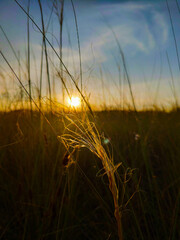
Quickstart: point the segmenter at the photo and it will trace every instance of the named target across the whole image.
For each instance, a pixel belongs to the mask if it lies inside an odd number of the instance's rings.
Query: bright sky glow
[[[70,98],[68,98],[68,105],[71,107],[77,108],[80,107],[81,103],[81,101],[79,97],[75,97],[73,96]]]

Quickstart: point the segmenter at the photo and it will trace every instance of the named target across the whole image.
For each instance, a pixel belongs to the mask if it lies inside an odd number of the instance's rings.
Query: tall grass
[[[178,63],[179,71],[180,69],[180,61],[178,48],[176,36],[173,22],[171,13],[169,5],[168,0],[166,0],[166,4],[169,16],[171,27],[174,41],[176,52],[177,59]]]
[[[172,70],[170,62],[168,53],[166,51],[166,55],[168,63],[170,73],[171,77],[171,83],[172,81],[171,86],[172,92],[174,97],[175,105],[176,109],[178,109],[178,100],[175,87],[174,79]]]
[[[96,113],[98,117],[96,124],[101,131],[105,131],[105,136],[99,135],[93,122],[85,125],[76,115],[64,116],[65,125],[59,120],[62,116],[54,116],[46,114],[59,137],[57,139],[48,124],[44,121],[43,128],[39,128],[39,120],[38,113],[34,111],[32,121],[27,111],[20,111],[1,114],[1,125],[6,122],[1,130],[2,134],[0,138],[0,152],[1,156],[0,166],[1,206],[0,211],[5,217],[0,219],[2,238],[13,239],[22,238],[24,232],[25,239],[55,238],[60,239],[84,239],[107,239],[110,234],[110,239],[118,239],[114,214],[114,201],[108,187],[113,188],[113,184],[109,186],[108,177],[114,176],[119,193],[119,208],[123,229],[123,239],[178,239],[180,234],[178,229],[179,221],[178,215],[179,197],[179,127],[178,120],[180,116],[178,112],[165,113],[161,112],[140,112],[139,117],[143,131],[139,138],[133,133],[137,133],[137,126],[132,112],[102,112]],[[104,150],[108,148],[103,142],[108,136],[113,147],[113,157]],[[58,140],[63,140],[69,147],[68,151]],[[136,169],[134,174],[126,168],[129,166]],[[144,151],[142,151],[142,144],[140,140],[144,143]],[[150,171],[147,177],[147,167]],[[122,161],[123,163],[117,168]]]
[[[179,203],[179,158],[180,154],[179,147],[179,124],[177,120],[180,116],[178,111],[169,113],[161,111],[137,112],[136,104],[124,55],[115,33],[113,32],[121,59],[126,81],[128,85],[133,107],[133,111],[115,111],[93,112],[88,100],[83,91],[83,82],[80,41],[77,18],[73,1],[71,1],[75,20],[78,43],[80,68],[80,86],[64,64],[62,51],[63,47],[62,43],[64,0],[60,1],[61,10],[59,15],[60,27],[60,54],[58,54],[53,45],[47,38],[41,1],[38,0],[40,10],[42,30],[31,17],[29,12],[30,0],[28,0],[28,7],[27,11],[15,0],[15,1],[27,16],[28,43],[27,70],[29,90],[27,90],[21,79],[21,73],[17,74],[1,49],[0,54],[12,72],[21,87],[29,98],[31,114],[31,119],[28,111],[24,109],[7,113],[1,113],[0,124],[2,131],[0,138],[0,187],[2,191],[0,195],[0,214],[6,216],[0,220],[0,239],[73,239],[95,239],[99,240],[110,239],[178,239],[180,233],[178,229],[179,221],[178,217]],[[63,71],[67,74],[84,102],[85,108],[80,112],[68,113],[69,109],[61,111],[51,99],[50,65],[56,71],[63,87],[62,96],[65,90],[70,97],[71,93],[67,86]],[[42,35],[41,55],[38,103],[32,95],[30,53],[30,44],[29,21],[33,23]],[[43,57],[45,53],[46,71],[50,100],[51,115],[42,108]],[[47,43],[60,62],[60,70],[56,67],[47,50]],[[170,62],[167,54],[167,58],[172,79],[172,87],[177,106],[178,105]],[[20,71],[21,67],[20,59],[4,32],[4,34],[18,61]],[[105,86],[103,78],[102,68],[100,72],[103,92]],[[32,104],[38,110],[41,116],[34,110]],[[52,9],[58,9],[56,4]],[[119,81],[119,88],[123,87]]]
[[[59,33],[59,53],[60,59],[63,59],[63,33],[64,17],[64,0],[60,0],[59,3],[57,0],[53,2],[53,6],[55,10],[55,14],[57,15],[59,23],[60,30]],[[64,79],[64,84],[62,81],[62,96],[63,106],[65,103],[65,90],[64,92],[65,88],[64,87],[65,83],[65,79],[63,77],[63,65],[61,61],[60,60],[60,65],[59,63],[60,69],[60,73],[61,79]]]
[[[32,111],[32,99],[31,84],[31,73],[30,68],[31,70],[30,61],[30,35],[29,22],[29,18],[27,15],[27,71],[28,77],[29,93],[29,98],[31,113]],[[27,13],[29,16],[30,4],[30,0],[28,0]]]
[[[80,67],[79,65],[80,71],[80,89],[83,94],[83,82],[82,67],[81,53],[80,40],[78,26],[77,18],[75,8],[73,1],[74,0],[71,0],[71,2],[73,9],[74,16],[76,28],[76,31],[78,43],[79,59],[79,63]]]
[[[42,1],[38,0],[40,10],[41,16],[42,29],[43,35],[42,33],[43,38],[43,42],[45,54],[46,64],[47,77],[49,90],[50,104],[51,112],[52,110],[52,104],[51,89],[51,84],[50,80],[49,65],[48,56],[46,44],[45,37],[46,34],[45,29],[43,15],[42,7],[41,2]],[[29,16],[29,13],[28,14]],[[28,18],[29,20],[29,17]]]
[[[109,183],[109,187],[113,197],[114,203],[115,212],[114,214],[117,222],[119,239],[123,239],[122,229],[121,216],[119,202],[119,195],[117,186],[114,173],[116,171],[116,167],[113,164],[113,159],[109,158],[105,150],[102,145],[99,134],[94,124],[94,130],[86,115],[81,124],[84,129],[79,128],[77,124],[74,123],[75,127],[79,130],[81,135],[85,129],[86,124],[88,128],[86,137],[83,141],[87,142],[86,148],[88,148],[101,159],[103,166],[108,177]],[[29,36],[29,10],[30,0],[28,3],[28,8],[27,12],[28,22],[27,29],[28,27],[28,62],[27,67],[28,65],[29,94],[8,61],[2,52],[0,52],[2,56],[19,82],[29,97],[31,106],[31,113],[32,111],[32,101],[40,112],[50,126],[54,133],[55,133],[54,129],[45,115],[33,99],[31,93],[30,69],[30,50],[29,45],[30,47]],[[51,91],[50,84],[49,71],[48,56],[46,46],[46,36],[44,24],[42,8],[41,1],[39,0],[38,1],[40,9],[42,26],[43,44],[45,52],[46,62],[46,67],[49,86],[50,102],[51,105]],[[71,139],[64,138],[65,134],[64,136],[60,138],[64,144],[64,145],[69,153],[69,150]],[[81,56],[80,49],[80,45],[78,33],[77,22],[74,5],[72,1],[73,8],[76,24],[77,32],[79,48],[79,57]],[[81,57],[80,57],[81,85],[82,90],[82,76]],[[85,99],[81,91],[76,83],[75,85],[83,98]],[[89,104],[86,99],[85,102],[89,108],[93,116],[94,116]],[[61,62],[65,67],[62,60],[60,56]],[[75,130],[73,134],[78,134]],[[61,81],[63,78],[61,74]],[[122,164],[120,163],[118,166]],[[42,72],[42,66],[41,69]],[[52,111],[52,106],[51,109]],[[80,143],[81,145],[81,140]]]
[[[113,198],[115,211],[114,213],[117,223],[118,231],[118,235],[120,240],[123,239],[122,227],[120,207],[119,204],[119,193],[118,188],[116,183],[115,174],[117,167],[118,167],[123,163],[119,163],[118,166],[114,166],[113,161],[113,159],[109,157],[108,156],[104,148],[103,148],[100,136],[94,124],[90,123],[88,118],[87,115],[86,115],[82,122],[79,122],[79,126],[69,118],[65,116],[75,127],[75,131],[71,131],[70,129],[66,127],[71,133],[75,135],[76,136],[65,134],[59,138],[64,145],[67,150],[68,155],[66,157],[70,159],[71,155],[69,155],[69,147],[73,146],[75,141],[75,148],[80,147],[82,143],[92,152],[100,158],[102,162],[103,167],[108,177],[109,183],[109,188],[112,194]],[[18,77],[5,57],[2,52],[0,52],[2,56],[12,71],[23,88],[32,101],[45,119],[50,126],[54,133],[56,134],[56,133],[53,126],[51,125],[49,121],[28,92]],[[26,226],[24,230],[25,232],[26,230]],[[76,131],[79,130],[79,133]]]
[[[120,240],[123,239],[122,224],[122,219],[121,221],[122,214],[120,210],[119,199],[119,192],[116,181],[115,175],[117,168],[123,163],[121,162],[116,166],[114,165],[112,157],[108,155],[105,149],[102,144],[102,140],[100,135],[94,123],[90,122],[86,117],[85,121],[81,122],[80,122],[78,118],[75,122],[70,118],[67,115],[66,117],[72,126],[74,126],[76,131],[72,130],[69,126],[65,127],[65,128],[68,132],[59,137],[61,139],[66,142],[67,146],[71,147],[74,149],[84,147],[88,149],[97,156],[101,160],[105,174],[107,174],[108,179],[109,183],[109,188],[112,194],[113,198],[115,211],[114,210],[114,215],[116,219],[117,223],[118,231],[118,236]],[[123,195],[122,198],[123,200]]]

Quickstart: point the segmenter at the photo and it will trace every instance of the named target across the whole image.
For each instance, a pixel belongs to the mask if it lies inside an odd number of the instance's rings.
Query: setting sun
[[[68,98],[68,105],[71,107],[77,108],[81,105],[81,101],[79,97],[75,97],[73,96],[70,98]]]

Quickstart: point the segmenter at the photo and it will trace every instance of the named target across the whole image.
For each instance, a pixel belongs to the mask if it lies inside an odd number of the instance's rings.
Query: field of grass
[[[107,174],[103,170],[102,164],[99,158],[85,148],[75,148],[70,158],[64,146],[56,137],[49,126],[40,116],[37,111],[32,114],[28,111],[19,110],[6,113],[0,112],[0,235],[0,239],[98,239],[118,239],[117,225],[114,215],[114,207],[112,195],[109,189]],[[105,111],[103,112],[95,112],[95,122],[101,134],[102,145],[113,157],[115,164],[122,163],[117,170],[115,176],[120,195],[119,202],[122,219],[123,239],[172,239],[176,240],[180,238],[179,204],[180,194],[179,188],[180,174],[180,112],[176,111],[169,112],[157,111],[136,112],[130,111]],[[55,114],[47,114],[46,116],[54,127],[58,136],[64,135],[64,121],[62,116]],[[74,112],[73,117],[76,117]]]
[[[125,56],[114,30],[107,24],[116,43],[118,56],[117,66],[119,73],[119,80],[111,78],[108,86],[106,80],[106,71],[103,72],[103,65],[99,64],[100,78],[94,79],[102,83],[97,95],[101,101],[93,108],[89,101],[91,93],[87,91],[85,72],[91,77],[91,67],[86,71],[83,67],[78,21],[74,4],[71,0],[72,9],[78,53],[77,69],[74,75],[64,63],[63,54],[64,0],[53,1],[47,22],[47,12],[43,13],[44,1],[37,0],[37,4],[41,21],[37,23],[33,17],[30,0],[25,5],[13,0],[25,16],[27,32],[26,50],[23,54],[17,51],[1,25],[0,30],[12,54],[12,60],[6,53],[4,49],[0,49],[0,54],[3,61],[0,71],[0,78],[3,84],[0,94],[0,240],[44,240],[48,239],[65,240],[180,240],[180,114],[178,96],[168,51],[166,55],[171,77],[169,81],[172,97],[171,111],[161,108],[158,99],[161,75],[154,86],[156,96],[151,96],[154,108],[150,109],[136,106],[136,95],[129,74]],[[31,32],[35,30],[39,34],[41,42],[39,50],[34,54],[33,44]],[[170,8],[166,1],[177,58],[179,60],[177,43]],[[54,31],[52,15],[58,19],[59,28]],[[53,38],[56,30],[60,32],[56,44]],[[114,105],[106,104],[107,99],[114,99]],[[71,104],[73,98],[80,102],[76,105]],[[118,91],[118,95],[111,92],[111,87]],[[66,97],[69,98],[69,106],[66,106]],[[69,46],[72,37],[69,36]],[[73,47],[71,49],[73,58]]]

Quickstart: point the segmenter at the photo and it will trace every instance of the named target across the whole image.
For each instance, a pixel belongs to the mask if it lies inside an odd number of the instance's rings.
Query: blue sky
[[[138,103],[145,104],[156,102],[162,104],[168,104],[173,101],[172,86],[169,68],[166,53],[168,54],[172,69],[177,95],[180,89],[179,79],[180,73],[178,65],[175,46],[166,3],[166,0],[138,0],[134,1],[120,0],[74,0],[78,23],[82,57],[84,90],[92,101],[102,103],[103,99],[103,93],[100,69],[102,69],[104,82],[104,88],[106,100],[109,104],[117,104],[120,100],[120,94],[129,99],[129,94],[127,81],[123,79],[123,72],[122,63],[115,38],[111,30],[114,31],[124,53],[135,97]],[[25,60],[25,51],[27,44],[26,16],[13,0],[0,0],[0,23],[16,50],[21,52],[21,56]],[[79,77],[79,61],[78,48],[74,17],[70,0],[65,0],[63,36],[63,60],[72,74],[78,79]],[[178,44],[180,41],[180,15],[177,7],[176,0],[169,0],[168,2],[172,16],[176,37]],[[41,35],[35,31],[35,27],[31,25],[31,48],[36,58],[37,67],[40,63]],[[55,37],[59,40],[59,25],[55,13],[51,20],[48,31],[47,36],[59,52],[56,40],[52,36],[52,25]],[[6,55],[16,70],[17,64],[2,32],[0,35],[0,48]],[[41,26],[38,3],[34,0],[31,0],[30,13],[34,20]],[[44,0],[42,2],[45,20],[47,24],[51,9],[51,1]],[[32,75],[34,78],[34,84],[38,84],[38,80],[36,76],[34,63],[32,58]],[[4,63],[2,58],[0,58],[1,71],[8,70]],[[118,65],[121,69],[121,88],[119,84],[119,78]],[[28,1],[18,1],[26,8]],[[53,60],[58,65],[58,61],[54,55]],[[70,81],[68,87],[74,91]],[[57,81],[57,89],[60,88]],[[52,54],[50,48],[48,53]],[[46,84],[44,84],[44,89],[46,88]],[[61,93],[58,93],[61,99]]]

